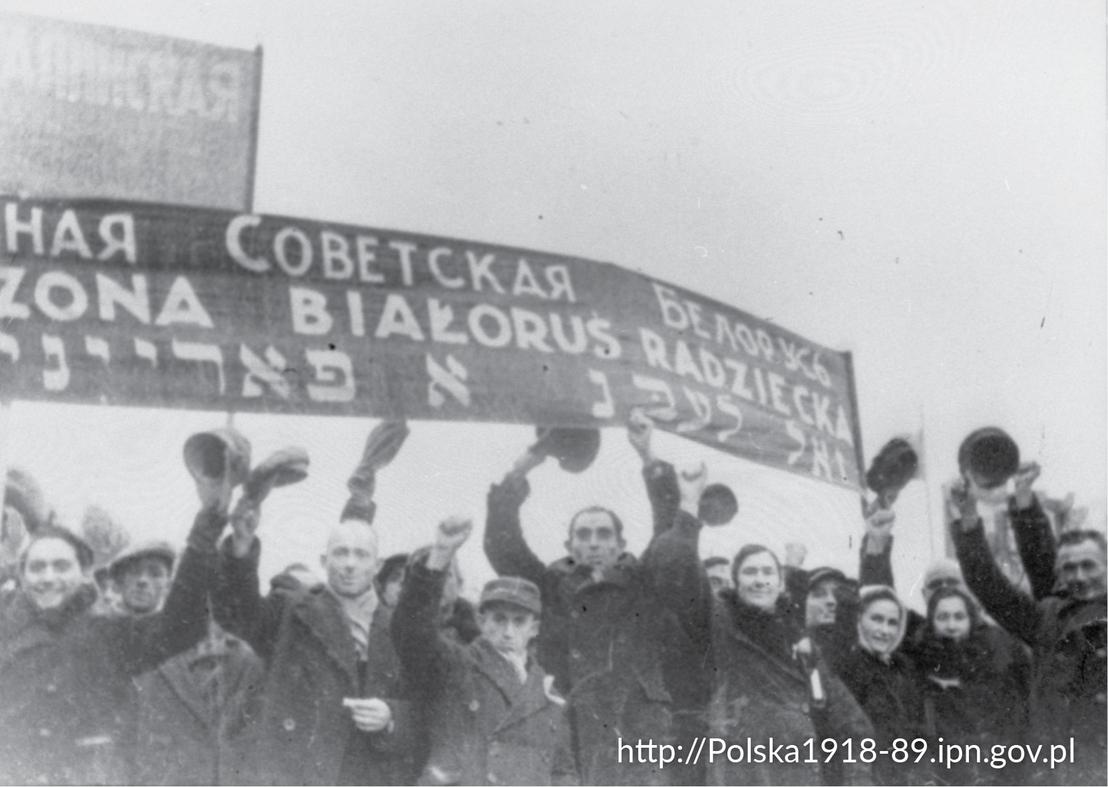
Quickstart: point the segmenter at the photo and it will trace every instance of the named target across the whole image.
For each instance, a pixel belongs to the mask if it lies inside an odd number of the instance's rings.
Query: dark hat
[[[303,480],[308,476],[309,457],[305,449],[297,446],[291,446],[280,449],[272,454],[251,470],[244,486],[244,493],[254,501],[260,503],[272,488],[289,485]]]
[[[598,453],[600,442],[600,430],[589,428],[554,427],[536,427],[537,441],[530,447],[532,452],[555,457],[564,471],[580,473],[591,465]]]
[[[838,569],[831,567],[824,566],[813,569],[808,575],[807,590],[809,593],[819,583],[828,580],[833,580],[840,583],[845,584],[849,581],[843,572]]]
[[[733,492],[726,484],[714,483],[706,486],[701,495],[698,507],[698,517],[705,525],[716,526],[726,524],[732,520],[737,513],[739,508],[738,502]]]
[[[186,465],[194,478],[220,479],[228,471],[232,487],[244,483],[247,479],[251,462],[251,445],[246,437],[233,428],[225,427],[194,434],[187,439],[184,448],[184,457]]]
[[[866,482],[869,489],[878,494],[890,492],[900,492],[915,475],[919,465],[917,452],[907,440],[897,437],[885,444],[874,459],[866,473]]]
[[[540,590],[534,583],[520,577],[506,576],[492,580],[486,584],[482,592],[479,603],[479,610],[491,603],[506,603],[519,607],[536,615],[541,615],[542,607]]]
[[[124,572],[128,565],[144,557],[151,557],[163,560],[171,572],[176,559],[176,552],[170,544],[164,541],[146,541],[130,547],[126,549],[113,559],[109,566],[109,573],[113,579],[117,579]]]
[[[992,489],[1003,485],[1018,470],[1020,459],[1018,446],[1008,434],[996,427],[986,427],[976,430],[966,437],[960,446],[958,455],[959,469],[964,474],[968,474],[977,485],[985,489]]]

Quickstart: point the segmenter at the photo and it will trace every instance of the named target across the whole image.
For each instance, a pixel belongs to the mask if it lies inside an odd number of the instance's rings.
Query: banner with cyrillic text
[[[0,12],[0,193],[25,194],[34,197],[94,197],[180,203],[238,210],[251,209],[261,62],[260,50],[252,52],[116,28]]]
[[[0,270],[0,398],[272,412],[510,422],[570,426],[622,425],[633,407],[644,406],[663,428],[737,456],[858,490],[858,426],[849,354],[832,351],[768,322],[688,290],[605,263],[471,241],[273,216],[121,202],[37,202],[3,198]]]

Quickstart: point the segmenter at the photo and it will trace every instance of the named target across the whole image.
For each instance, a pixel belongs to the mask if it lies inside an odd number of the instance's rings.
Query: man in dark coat
[[[92,565],[92,550],[71,532],[51,525],[36,530],[21,560],[19,590],[0,595],[0,783],[119,783],[131,780],[124,763],[131,745],[132,679],[201,640],[206,629],[205,599],[212,580],[216,541],[225,524],[230,488],[226,483],[198,483],[202,507],[192,527],[178,573],[161,611],[140,617],[92,615],[96,592],[81,573]]]
[[[532,552],[523,536],[520,510],[530,491],[525,474],[546,457],[528,450],[501,483],[490,488],[484,546],[487,557],[499,575],[523,577],[542,590],[543,616],[538,641],[538,661],[553,675],[556,688],[568,698],[574,751],[582,784],[663,784],[667,775],[655,764],[618,762],[618,741],[652,740],[656,743],[674,743],[672,715],[674,701],[667,684],[667,665],[685,638],[679,624],[654,598],[651,582],[636,557],[624,551],[623,525],[614,512],[597,506],[584,509],[571,518],[566,546],[569,555],[547,566]]]
[[[438,619],[442,590],[456,552],[472,532],[470,520],[448,519],[440,525],[434,546],[410,566],[392,625],[396,644],[406,671],[420,686],[420,698],[429,721],[430,753],[420,784],[559,784],[576,783],[563,699],[552,691],[552,681],[527,651],[538,630],[541,602],[538,586],[519,578],[505,576],[487,583],[478,606],[481,635],[467,646],[443,631]]]
[[[1059,766],[1050,777],[1060,784],[1104,784],[1106,779],[1106,738],[1105,631],[1108,609],[1106,598],[1106,552],[1104,535],[1095,531],[1073,531],[1062,535],[1057,544],[1056,570],[1058,593],[1036,600],[1018,591],[1007,581],[990,554],[971,485],[959,479],[952,488],[952,498],[959,509],[951,530],[958,558],[970,588],[997,623],[1032,647],[1032,669],[1030,711],[1032,744],[1065,743],[1071,735],[1075,744],[1075,763]],[[1040,505],[1032,498],[1030,506]]]
[[[138,698],[137,735],[134,776],[135,783],[157,785],[196,784],[251,784],[254,778],[245,759],[250,740],[250,728],[257,719],[263,668],[259,659],[242,640],[226,634],[216,623],[210,622],[208,636],[195,646],[136,679]]]
[[[367,521],[349,518],[332,528],[321,562],[328,581],[315,587],[276,589],[263,599],[259,590],[258,564],[261,542],[255,537],[257,510],[242,510],[233,517],[233,531],[220,550],[216,591],[212,605],[217,621],[230,632],[243,638],[266,663],[261,719],[251,760],[253,778],[267,784],[390,784],[410,782],[414,776],[412,719],[389,629],[390,613],[377,597],[373,582],[379,560],[376,534]]]

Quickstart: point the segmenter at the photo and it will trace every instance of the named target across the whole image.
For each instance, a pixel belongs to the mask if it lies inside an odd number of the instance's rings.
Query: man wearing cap
[[[175,550],[165,541],[150,541],[133,546],[125,550],[113,560],[109,567],[109,574],[119,599],[120,611],[131,615],[143,615],[158,611],[161,607],[169,588],[176,556]]]
[[[417,557],[409,568],[391,628],[405,670],[420,687],[420,698],[429,721],[430,753],[420,784],[576,784],[563,699],[554,692],[552,680],[529,654],[529,645],[538,632],[542,606],[538,586],[520,577],[501,577],[488,582],[481,594],[478,617],[481,635],[466,646],[445,635],[437,621],[442,591],[456,553],[472,532],[471,521],[452,517],[439,525],[433,547]]]
[[[537,645],[539,661],[554,678],[555,687],[568,698],[573,748],[580,780],[587,784],[665,784],[669,776],[655,764],[618,762],[618,739],[676,743],[673,723],[674,689],[687,694],[681,675],[693,675],[682,662],[688,642],[679,623],[653,595],[653,584],[637,558],[626,551],[622,522],[613,511],[596,505],[581,510],[570,519],[565,545],[568,555],[546,566],[530,548],[523,535],[520,511],[531,490],[525,474],[545,460],[545,452],[532,446],[500,483],[490,488],[483,548],[498,575],[523,577],[541,588],[544,610]]]
[[[197,484],[202,507],[193,524],[176,579],[160,612],[139,616],[97,616],[91,612],[97,593],[85,576],[93,562],[93,550],[73,533],[52,523],[37,527],[19,557],[20,589],[0,595],[0,783],[96,784],[129,782],[125,761],[131,744],[132,678],[190,647],[204,636],[206,626],[205,599],[211,583],[216,541],[226,522],[230,487],[221,481]]]

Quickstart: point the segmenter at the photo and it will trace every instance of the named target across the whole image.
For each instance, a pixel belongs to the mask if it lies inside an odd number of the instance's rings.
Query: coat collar
[[[575,589],[579,590],[586,587],[609,585],[625,587],[632,583],[639,564],[634,555],[625,552],[620,555],[615,564],[604,573],[600,580],[594,582],[591,577],[591,571],[588,567],[578,563],[569,555],[556,561],[549,566],[550,570],[563,577],[575,580]]]
[[[744,648],[754,651],[760,656],[764,663],[771,665],[776,670],[792,679],[806,682],[806,678],[797,662],[791,659],[782,659],[780,655],[767,649],[750,637],[734,623],[731,605],[727,600],[713,600],[712,614],[717,618],[717,627],[722,629],[726,636],[739,643]]]
[[[303,593],[299,593],[292,602],[291,614],[301,621],[339,668],[347,675],[351,687],[358,686],[356,645],[338,601],[325,585],[318,585]],[[371,627],[371,642],[373,632]]]
[[[503,729],[547,708],[554,700],[549,696],[544,682],[545,673],[533,660],[529,661],[526,681],[521,683],[514,668],[483,637],[479,637],[471,646],[475,657],[473,662],[477,670],[496,686],[504,697],[509,707],[507,714],[498,722],[497,730]]]
[[[0,664],[6,663],[23,653],[54,641],[79,619],[89,615],[89,611],[96,599],[96,590],[88,585],[84,585],[59,608],[45,611],[37,609],[21,590],[12,591],[3,601],[0,616]]]
[[[211,711],[202,694],[198,690],[197,683],[189,665],[196,655],[195,647],[169,660],[158,667],[156,672],[169,686],[182,702],[204,726],[208,727],[212,724]]]

